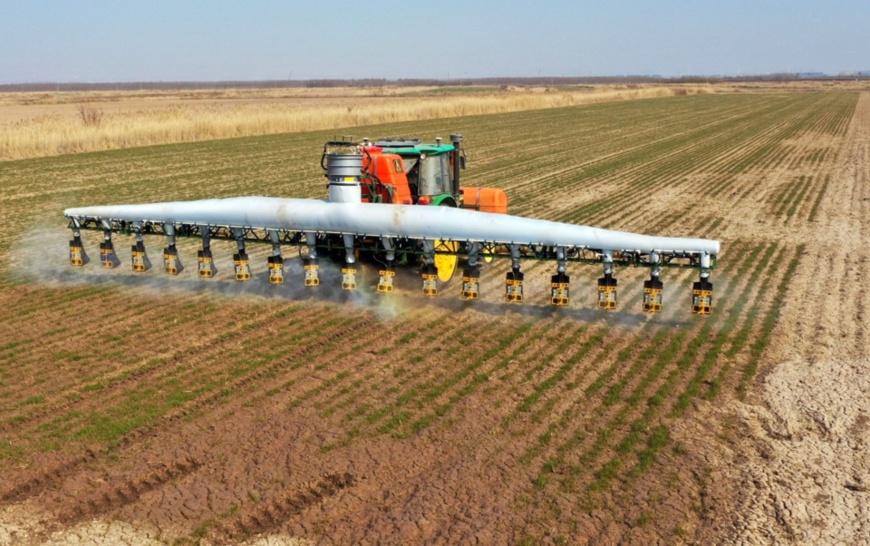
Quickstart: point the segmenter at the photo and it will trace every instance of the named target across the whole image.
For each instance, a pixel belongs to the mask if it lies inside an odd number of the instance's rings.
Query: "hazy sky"
[[[500,0],[415,2],[204,0],[78,0],[0,0],[0,83],[50,82],[189,81],[339,78],[449,78],[512,76],[705,75],[811,71],[833,73],[870,69],[870,0],[706,0],[542,1]]]

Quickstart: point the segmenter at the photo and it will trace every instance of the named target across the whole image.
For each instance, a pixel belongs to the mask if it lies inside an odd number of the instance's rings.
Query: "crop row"
[[[631,225],[632,219],[645,220],[644,204],[656,196],[657,187],[663,192],[675,188],[695,192],[690,184],[678,182],[687,172],[705,172],[704,160],[714,164],[719,163],[729,150],[744,149],[747,142],[752,142],[757,149],[779,148],[779,142],[793,135],[806,117],[813,113],[815,104],[805,99],[801,101],[788,102],[779,109],[772,109],[767,105],[759,106],[761,112],[752,112],[730,121],[742,126],[740,131],[724,131],[720,127],[705,128],[712,133],[707,138],[690,131],[685,139],[677,143],[674,153],[669,153],[666,147],[650,146],[654,153],[638,157],[637,162],[644,167],[641,173],[626,176],[624,180],[609,185],[598,194],[606,193],[608,197],[589,201],[587,205],[575,206],[568,215],[563,215],[558,219],[605,225]],[[709,188],[715,193],[721,195],[733,181],[725,181]],[[582,181],[587,187],[595,187],[603,181],[596,181],[594,177]],[[551,191],[567,191],[568,185],[557,182],[558,188],[554,187]],[[753,153],[744,152],[742,161],[755,161],[747,157]],[[624,167],[618,171],[621,176],[632,169]],[[633,211],[634,215],[626,219],[623,211]],[[619,158],[614,162],[619,167],[621,162],[631,159]],[[731,133],[731,137],[722,138],[723,134]],[[584,189],[583,194],[595,195]],[[678,206],[687,207],[684,200]]]
[[[525,263],[528,301],[518,307],[500,302],[506,263],[498,261],[484,269],[484,300],[471,305],[457,300],[453,286],[432,301],[415,294],[340,296],[330,285],[313,292],[266,285],[259,270],[254,282],[239,286],[226,276],[202,282],[190,271],[165,281],[158,270],[139,277],[125,270],[105,272],[91,266],[76,282],[69,282],[63,252],[49,263],[51,287],[7,275],[0,290],[0,398],[0,468],[14,475],[43,449],[72,454],[94,445],[109,448],[158,427],[169,429],[212,412],[228,420],[244,405],[276,408],[289,419],[310,422],[325,458],[354,452],[363,437],[390,444],[420,435],[435,442],[460,436],[471,427],[491,431],[484,441],[517,456],[512,469],[528,478],[516,501],[562,507],[566,519],[578,505],[597,502],[656,466],[664,449],[680,450],[672,427],[699,399],[720,403],[748,392],[768,349],[793,277],[803,258],[803,248],[738,230],[748,206],[756,201],[777,222],[812,220],[823,213],[831,182],[830,165],[856,101],[854,94],[692,97],[364,128],[367,134],[416,134],[426,137],[463,131],[469,155],[466,184],[499,185],[507,190],[519,214],[661,234],[723,238],[723,252],[712,279],[716,287],[713,316],[693,317],[686,308],[696,271],[666,269],[665,311],[651,316],[638,312],[646,269],[620,268],[620,310],[610,315],[594,310],[596,267],[570,266],[573,302],[567,309],[551,309],[544,298],[553,263]],[[19,196],[0,203],[3,212],[27,202],[33,214],[58,213],[63,206],[114,201],[141,201],[243,194],[321,196],[324,189],[317,162],[324,134],[313,133],[15,162],[10,168]],[[0,251],[12,253],[17,234],[0,225]],[[186,241],[181,251],[191,256],[199,242]],[[251,250],[259,264],[269,251],[264,247]],[[23,176],[38,180],[27,197]],[[181,290],[165,288],[178,280]]]
[[[668,425],[658,417],[663,407],[671,407],[670,417],[678,416],[687,407],[688,401],[699,395],[700,386],[713,366],[720,361],[724,348],[730,346],[732,352],[742,346],[741,338],[732,338],[731,334],[737,323],[737,308],[730,306],[723,324],[717,327],[716,320],[706,322],[687,342],[685,330],[674,335],[666,342],[656,335],[657,351],[644,350],[637,354],[634,366],[622,379],[628,379],[637,367],[644,369],[644,375],[615,414],[603,412],[604,407],[614,405],[614,394],[626,387],[621,380],[608,388],[601,404],[593,413],[596,423],[610,415],[610,421],[599,424],[597,435],[585,427],[572,434],[566,442],[557,446],[555,457],[545,461],[534,483],[539,487],[545,486],[553,474],[559,477],[561,492],[574,490],[576,480],[588,474],[589,466],[602,457],[602,453],[612,448],[612,456],[594,471],[593,479],[587,482],[593,491],[604,489],[616,475],[635,476],[649,468],[659,450],[669,442]],[[776,260],[772,260],[775,248],[771,244],[749,275],[751,279],[762,278],[761,287],[751,282],[746,283],[737,303],[745,302],[751,293],[759,301],[758,294],[764,293],[770,281],[763,273],[776,268]],[[747,325],[765,315],[762,303],[751,307],[743,318]],[[651,393],[648,389],[665,369],[670,369],[665,379]],[[589,447],[578,456],[577,449],[587,437],[594,440]],[[551,443],[554,430],[552,425],[541,438]],[[599,380],[587,386],[587,391],[603,388]],[[634,461],[631,472],[620,472],[625,464]],[[753,262],[747,259],[737,267],[742,271]],[[687,382],[685,376],[700,359],[699,364]],[[777,314],[774,307],[767,311],[767,317]],[[642,400],[646,402],[642,410],[634,410]],[[722,296],[730,298],[731,286]],[[716,394],[709,391],[704,396],[709,399]],[[564,415],[559,424],[568,422]],[[682,393],[675,389],[682,384]]]

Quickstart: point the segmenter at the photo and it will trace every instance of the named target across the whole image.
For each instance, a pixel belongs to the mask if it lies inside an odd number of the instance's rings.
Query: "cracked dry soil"
[[[870,94],[862,93],[831,175],[836,184],[828,190],[816,225],[798,234],[806,244],[804,257],[791,282],[790,298],[783,305],[783,312],[760,384],[744,404],[734,400],[725,408],[707,408],[695,416],[690,435],[705,436],[701,430],[705,421],[733,423],[730,440],[700,449],[711,476],[706,489],[709,523],[700,541],[740,544],[870,544],[870,374],[870,318],[867,314],[870,296],[860,281],[870,275],[870,262],[865,254],[870,238]]]

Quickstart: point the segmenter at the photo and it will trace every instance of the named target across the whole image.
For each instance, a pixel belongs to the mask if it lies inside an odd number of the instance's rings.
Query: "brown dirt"
[[[21,320],[0,321],[0,339],[23,342],[4,351],[5,365],[1,379],[19,403],[2,411],[0,449],[22,448],[25,455],[4,460],[0,485],[0,544],[145,544],[190,543],[277,544],[540,543],[856,544],[867,543],[868,344],[866,311],[870,294],[860,288],[870,263],[860,252],[867,247],[870,198],[870,94],[863,93],[846,136],[786,141],[789,162],[728,177],[728,199],[693,194],[721,179],[716,171],[693,173],[656,194],[648,206],[657,211],[679,210],[682,215],[648,217],[625,200],[596,214],[624,229],[696,231],[710,219],[699,207],[686,206],[687,196],[715,208],[729,219],[719,227],[728,256],[716,279],[721,306],[709,322],[690,320],[685,309],[670,304],[655,321],[636,312],[644,271],[621,271],[623,312],[605,317],[593,310],[593,293],[577,290],[571,309],[553,310],[542,299],[550,269],[542,264],[526,268],[530,300],[521,309],[490,300],[471,307],[451,297],[433,301],[407,294],[389,304],[363,296],[316,302],[289,286],[280,300],[262,296],[263,286],[236,287],[233,283],[164,282],[152,276],[125,283],[131,273],[111,272],[124,285],[101,291],[61,275],[40,286],[11,286],[0,293],[0,307]],[[621,402],[634,391],[646,402],[658,388],[682,393],[693,381],[700,361],[726,320],[750,328],[768,306],[797,245],[804,244],[772,341],[761,361],[761,377],[742,402],[731,394],[707,402],[696,396],[687,412],[675,418],[667,407],[644,418],[652,403],[629,406]],[[87,429],[91,417],[148,387],[174,394],[177,383],[188,386],[183,403],[109,442],[74,435],[62,448],[42,449],[56,431]],[[642,444],[656,427],[669,427],[671,439],[647,472],[635,475],[637,447],[622,459],[622,472],[610,488],[591,487],[604,463],[620,458],[619,440],[639,431]],[[813,175],[805,202],[823,195],[814,223],[805,204],[792,217],[778,210],[775,197],[789,190],[797,174]],[[753,358],[746,347],[732,355],[716,357],[702,385],[723,377],[722,392],[733,393],[740,379],[735,370]],[[735,270],[752,266],[767,243],[780,244],[782,266],[769,271],[770,291]],[[692,365],[653,375],[655,359],[665,344],[674,344],[677,356],[698,351]],[[840,153],[813,169],[791,161],[828,145]],[[88,301],[90,316],[66,332],[70,297]],[[66,233],[58,241],[40,232],[41,251],[63,255]],[[693,276],[676,271],[665,296],[682,289]],[[502,271],[486,274],[482,289],[499,293]],[[39,260],[12,249],[13,264],[40,268]],[[599,272],[576,272],[576,285],[589,285]],[[561,377],[558,388],[538,391],[552,377]],[[564,210],[594,197],[580,192]],[[88,280],[99,282],[106,274],[91,268]],[[243,364],[262,357],[268,362],[248,370]],[[195,388],[219,380],[221,387],[197,392]],[[643,175],[644,167],[628,167],[622,174]],[[87,360],[98,345],[101,362]],[[745,309],[732,302],[745,293]],[[28,307],[38,293],[40,309]],[[189,325],[169,320],[186,315]]]
[[[870,233],[870,94],[863,92],[832,172],[832,182],[822,202],[817,223],[800,230],[799,238],[806,245],[803,259],[790,282],[793,296],[785,302],[762,385],[746,403],[733,402],[723,408],[706,407],[696,415],[696,422],[681,432],[687,441],[702,434],[707,422],[729,423],[728,439],[702,450],[709,475],[705,489],[708,506],[709,529],[701,534],[703,541],[748,544],[796,543],[803,544],[870,544],[870,501],[868,495],[870,468],[870,407],[868,315],[869,295],[862,282],[870,272],[870,262],[865,255]]]

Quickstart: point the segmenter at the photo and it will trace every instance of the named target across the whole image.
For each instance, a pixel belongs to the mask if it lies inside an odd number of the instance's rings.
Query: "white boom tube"
[[[720,253],[719,241],[705,239],[651,236],[565,223],[446,207],[437,207],[358,203],[340,203],[309,199],[258,197],[238,197],[234,198],[148,204],[97,206],[65,209],[64,215],[72,220],[90,218],[169,224],[180,223],[208,226],[244,227],[365,236],[429,240],[438,239],[481,243],[560,246],[584,248],[599,251],[625,251],[692,254],[708,257]]]

